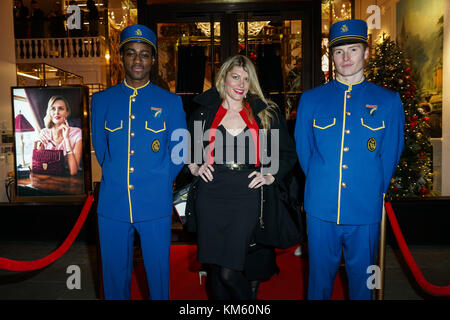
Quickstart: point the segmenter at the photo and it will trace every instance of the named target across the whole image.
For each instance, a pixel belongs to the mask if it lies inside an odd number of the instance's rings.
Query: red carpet
[[[277,250],[277,263],[281,272],[269,281],[261,283],[258,293],[258,300],[303,300],[306,296],[306,292],[308,265],[306,258],[294,256],[295,247],[284,250]],[[202,269],[196,258],[196,245],[174,245],[171,247],[170,266],[170,300],[207,300],[207,295],[205,287],[205,277],[202,278],[202,283],[200,283],[198,271]],[[148,292],[143,264],[139,263],[135,267],[132,277],[132,285],[131,298],[135,300],[148,299]],[[343,279],[345,275],[338,274],[336,278],[332,299],[337,300],[345,299],[347,295]]]

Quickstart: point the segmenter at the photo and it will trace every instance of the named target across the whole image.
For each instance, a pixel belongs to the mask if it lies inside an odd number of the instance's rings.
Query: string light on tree
[[[405,113],[405,147],[398,166],[390,185],[387,195],[390,198],[394,198],[420,196],[426,196],[431,194],[432,180],[433,175],[431,170],[432,166],[431,156],[432,152],[432,147],[430,141],[430,129],[429,118],[421,107],[419,107],[419,98],[416,94],[416,88],[413,73],[399,46],[384,34],[382,40],[375,48],[375,54],[369,61],[366,67],[366,75],[368,80],[399,93],[402,101]]]

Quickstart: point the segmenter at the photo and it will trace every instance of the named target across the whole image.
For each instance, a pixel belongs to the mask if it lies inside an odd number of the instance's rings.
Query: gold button
[[[134,150],[130,150],[130,154],[133,155],[135,154],[135,151]]]
[[[134,168],[132,167],[130,167],[129,172],[132,173],[134,172]]]
[[[344,147],[344,152],[348,152],[349,151],[349,147]]]
[[[133,114],[131,114],[130,117],[131,119],[135,119],[135,115]]]
[[[342,182],[341,186],[343,187],[341,188],[346,188],[347,186],[345,182]]]
[[[133,96],[131,99],[132,102],[135,102],[136,100],[137,99]]]
[[[352,115],[351,114],[351,112],[347,111],[346,114],[348,116]]]
[[[348,169],[348,165],[344,164],[343,164],[342,168],[344,169]]]
[[[350,134],[350,130],[348,129],[346,129],[345,132],[346,134]]]
[[[133,185],[129,185],[129,189],[132,190],[134,189],[134,186]]]
[[[347,97],[348,99],[351,98],[351,94],[349,93],[347,93]]]
[[[136,135],[134,134],[136,133],[132,132],[130,133],[131,137],[134,137]]]

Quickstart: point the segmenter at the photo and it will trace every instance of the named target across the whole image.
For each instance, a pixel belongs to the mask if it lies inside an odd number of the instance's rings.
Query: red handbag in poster
[[[64,174],[64,157],[63,150],[50,150],[42,149],[44,150],[34,149],[32,157],[32,173],[55,175],[60,176]]]

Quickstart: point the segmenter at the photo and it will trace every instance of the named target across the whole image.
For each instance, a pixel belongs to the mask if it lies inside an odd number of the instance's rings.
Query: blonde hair
[[[228,73],[235,67],[241,67],[249,74],[249,89],[247,95],[259,98],[268,106],[266,108],[257,114],[262,124],[264,129],[270,129],[271,122],[276,114],[278,106],[272,101],[265,98],[261,89],[255,67],[251,60],[245,56],[241,55],[234,55],[225,60],[225,61],[220,68],[216,77],[215,85],[220,97],[224,100],[226,96],[225,89],[225,79]],[[245,102],[248,98],[244,98]]]
[[[63,101],[65,104],[67,112],[67,118],[70,116],[71,112],[71,110],[68,102],[66,98],[62,96],[53,96],[49,99],[45,117],[44,118],[44,124],[46,128],[50,128],[54,126],[53,125],[52,119],[50,113],[52,107],[54,103],[55,102],[59,100]]]

